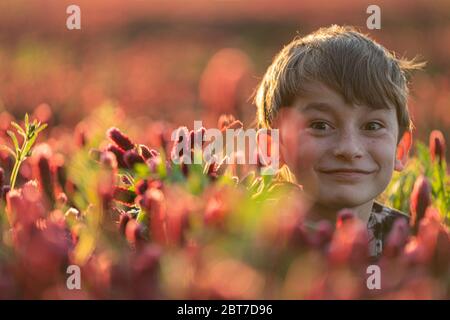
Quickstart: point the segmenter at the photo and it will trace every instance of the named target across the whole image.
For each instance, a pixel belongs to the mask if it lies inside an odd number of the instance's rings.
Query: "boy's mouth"
[[[339,168],[335,169],[318,169],[319,173],[321,173],[338,180],[349,181],[357,180],[365,177],[375,172],[375,170],[370,170],[351,168]]]

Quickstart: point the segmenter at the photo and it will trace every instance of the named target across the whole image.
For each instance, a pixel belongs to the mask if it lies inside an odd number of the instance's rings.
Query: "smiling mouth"
[[[368,174],[373,173],[373,171],[357,169],[326,169],[324,170],[318,170],[321,172],[329,174],[340,174],[345,173],[354,174]]]
[[[346,180],[344,181],[351,180],[357,180],[367,176],[370,175],[376,171],[372,171],[357,169],[331,169],[329,170],[317,170],[321,173],[339,180]]]

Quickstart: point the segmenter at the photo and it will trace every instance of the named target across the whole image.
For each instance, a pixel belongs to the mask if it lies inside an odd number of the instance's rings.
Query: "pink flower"
[[[162,254],[162,251],[160,247],[154,244],[148,244],[132,256],[131,265],[132,289],[134,297],[138,299],[154,299],[158,297],[158,279],[160,262],[160,258]]]
[[[347,209],[343,209],[338,214],[338,218],[337,227],[329,248],[329,259],[332,264],[339,265],[343,265],[347,264],[359,266],[366,262],[367,262],[369,256],[368,249],[368,234],[366,226],[358,219],[355,218],[353,213]]]
[[[409,236],[409,227],[405,219],[397,219],[394,223],[392,228],[387,238],[385,251],[384,252],[386,256],[393,257],[397,256],[403,251],[405,246],[407,243]]]
[[[224,226],[225,218],[229,210],[224,202],[223,196],[219,193],[210,198],[207,203],[205,210],[204,216],[204,220],[207,225]]]
[[[8,219],[11,226],[15,226],[17,224],[27,227],[33,224],[37,220],[45,217],[47,209],[42,202],[42,195],[37,185],[36,181],[29,181],[20,189],[11,190],[6,196],[7,206],[7,210],[6,210]]]
[[[433,130],[430,135],[429,140],[429,147],[432,160],[434,161],[437,159],[439,163],[442,163],[442,161],[445,161],[445,157],[446,145],[443,133],[441,131],[437,130]]]
[[[329,221],[325,220],[321,220],[317,225],[314,235],[311,239],[316,247],[320,247],[319,248],[324,246],[330,242],[332,238],[334,230],[332,225]]]
[[[130,214],[125,212],[123,212],[120,214],[119,223],[119,233],[123,235],[125,235],[126,228],[127,224],[132,218]]]
[[[448,228],[442,224],[441,218],[439,213],[434,207],[429,207],[426,211],[423,219],[421,220],[417,236],[417,240],[424,250],[424,258],[430,265],[432,271],[438,274],[446,274],[450,268],[450,234]]]
[[[144,237],[143,228],[136,220],[132,219],[130,219],[126,225],[125,232],[126,239],[128,240],[131,245],[139,249],[143,244],[144,240]]]
[[[163,244],[167,244],[167,235],[166,212],[165,199],[164,195],[161,190],[153,188],[147,190],[144,195],[143,200],[143,204],[144,208],[148,214],[150,223],[149,227],[152,239],[158,243]]]
[[[14,228],[15,247],[15,251],[18,261],[15,273],[20,277],[24,291],[24,297],[36,297],[53,284],[60,281],[60,274],[68,260],[68,253],[71,246],[70,239],[63,224],[46,219],[40,219],[37,223],[26,228]]]

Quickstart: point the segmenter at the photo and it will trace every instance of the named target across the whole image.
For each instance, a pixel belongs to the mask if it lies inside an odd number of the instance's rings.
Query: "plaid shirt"
[[[391,229],[396,219],[406,219],[409,224],[409,216],[401,212],[391,208],[385,206],[375,201],[368,221],[369,243],[369,251],[371,258],[378,259],[381,255],[383,251],[384,244]]]

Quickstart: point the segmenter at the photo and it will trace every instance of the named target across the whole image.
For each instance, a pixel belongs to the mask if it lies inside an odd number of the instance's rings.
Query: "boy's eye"
[[[312,122],[309,127],[315,130],[329,130],[333,128],[327,123],[322,121],[315,121],[317,122]]]
[[[372,131],[376,131],[382,129],[384,127],[381,123],[377,122],[369,122],[364,126],[364,130]]]

